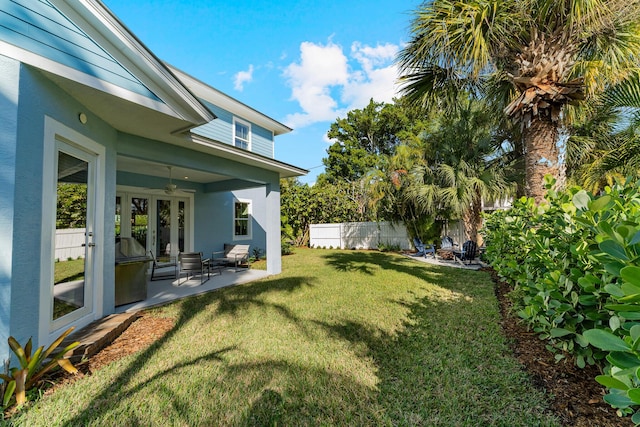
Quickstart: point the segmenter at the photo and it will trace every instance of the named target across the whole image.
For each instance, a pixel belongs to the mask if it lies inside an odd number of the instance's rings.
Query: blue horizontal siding
[[[199,135],[221,142],[231,145],[233,145],[233,121],[234,115],[228,111],[207,101],[200,99],[205,106],[217,116],[217,119],[193,129],[192,132]],[[251,123],[251,152],[271,158],[273,157],[273,136],[272,132],[249,121],[241,117],[235,116],[247,122]]]
[[[154,100],[160,100],[134,76],[117,62],[111,55],[93,41],[78,27],[63,15],[46,0],[0,0],[0,39],[4,41],[54,61]]]
[[[252,123],[252,144],[251,151],[264,156],[269,157],[273,157],[273,136],[272,132],[266,129],[256,125]]]

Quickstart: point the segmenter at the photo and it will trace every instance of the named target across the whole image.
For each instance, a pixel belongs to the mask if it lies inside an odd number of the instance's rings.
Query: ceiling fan
[[[167,167],[169,171],[169,180],[168,184],[164,187],[164,190],[165,194],[170,195],[174,194],[177,192],[181,192],[194,193],[197,191],[193,189],[182,189],[178,188],[178,186],[172,182],[172,166],[167,166]]]

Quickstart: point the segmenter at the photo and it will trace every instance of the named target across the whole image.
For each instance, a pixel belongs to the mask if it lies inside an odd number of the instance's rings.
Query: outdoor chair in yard
[[[228,265],[233,265],[236,272],[241,265],[246,264],[246,267],[249,268],[249,245],[229,244],[224,244],[224,250],[213,252],[211,262],[212,266],[219,268]]]
[[[416,236],[413,240],[414,245],[416,249],[417,253],[413,254],[413,256],[420,257],[418,256],[422,256],[426,257],[428,253],[429,254],[431,254],[435,259],[435,245],[431,244],[430,245],[426,245],[417,237]]]
[[[151,276],[150,281],[161,280],[173,278],[174,280],[177,276],[177,270],[178,264],[176,258],[169,256],[161,258],[157,258],[151,250],[150,254],[153,260]],[[165,271],[157,271],[161,269]],[[172,267],[174,267],[170,270],[167,270]]]
[[[197,274],[200,275],[200,284],[201,284],[210,278],[210,259],[203,259],[201,252],[192,252],[190,253],[180,253],[179,259],[178,285],[180,285],[180,281],[183,274],[186,274],[186,281]],[[204,278],[205,270],[208,275],[205,281]]]
[[[457,245],[454,243],[452,238],[448,236],[444,236],[441,241],[440,248],[436,251],[436,255],[443,260],[453,260],[454,258],[453,251]]]
[[[462,246],[461,250],[453,250],[453,255],[457,262],[463,263],[467,261],[469,265],[476,257],[478,248],[476,242],[471,240],[467,240]]]

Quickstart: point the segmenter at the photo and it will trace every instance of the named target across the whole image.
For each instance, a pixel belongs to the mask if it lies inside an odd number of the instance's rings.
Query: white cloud
[[[245,83],[250,83],[253,79],[254,65],[253,67],[252,63],[247,71],[240,71],[234,75],[234,88],[239,91],[242,91]]]
[[[322,137],[323,142],[324,142],[328,145],[332,145],[336,142],[338,142],[338,140],[334,138],[329,138],[327,134],[328,133],[324,133]]]
[[[319,45],[309,42],[303,42],[300,46],[300,61],[292,63],[285,69],[284,73],[292,90],[291,97],[299,103],[303,112],[289,115],[286,120],[293,127],[302,127],[320,121],[334,120],[336,116],[337,102],[331,94],[331,88],[347,84],[348,80],[348,73],[347,58],[344,54],[341,47],[330,42],[326,45]]]
[[[391,44],[378,45],[373,47],[356,42],[351,45],[350,58],[346,56],[341,46],[329,41],[326,45],[303,42],[300,46],[300,59],[286,67],[284,74],[291,89],[291,99],[297,101],[302,111],[286,116],[285,123],[294,128],[307,126],[317,122],[334,121],[337,117],[345,115],[348,110],[365,107],[371,98],[379,102],[390,102],[396,94],[396,84],[397,72],[394,62],[399,46]]]

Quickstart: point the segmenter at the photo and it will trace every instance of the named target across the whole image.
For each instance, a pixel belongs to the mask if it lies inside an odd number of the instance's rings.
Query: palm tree
[[[453,99],[457,91],[463,90],[478,94],[489,93],[504,99],[504,113],[521,123],[525,155],[525,192],[540,202],[544,196],[544,175],[550,174],[562,182],[564,178],[560,157],[559,135],[567,104],[577,104],[602,90],[606,84],[624,78],[629,69],[637,66],[640,53],[640,0],[434,0],[426,2],[417,10],[411,27],[412,38],[398,56],[404,93],[415,103],[426,104],[437,99]]]
[[[640,169],[640,102],[640,69],[619,83],[606,89],[598,101],[585,110],[574,123],[574,129],[567,145],[567,163],[569,179],[594,193],[601,191],[604,187],[613,185],[616,180],[623,180],[627,176],[637,176]]]

